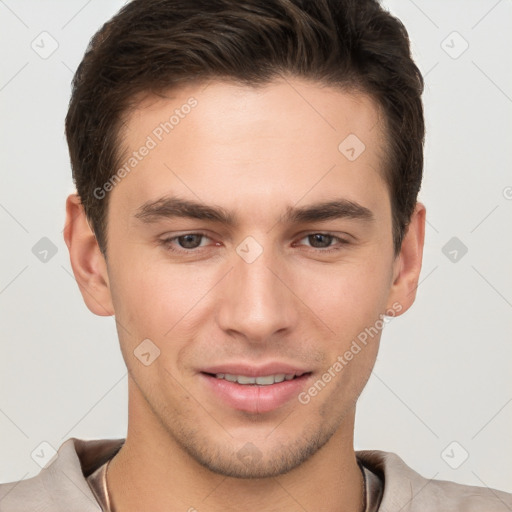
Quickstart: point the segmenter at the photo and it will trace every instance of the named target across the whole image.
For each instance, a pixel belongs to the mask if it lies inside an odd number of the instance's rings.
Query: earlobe
[[[66,201],[66,222],[64,230],[64,239],[69,251],[71,264],[74,275],[85,303],[90,311],[97,315],[104,316],[110,316],[114,314],[105,259],[99,248],[96,238],[88,222],[78,194],[70,194]]]
[[[426,211],[425,206],[421,203],[417,203],[403,240],[400,252],[395,261],[395,272],[389,298],[389,304],[400,303],[402,307],[400,314],[408,310],[415,300],[422,263],[424,240]]]

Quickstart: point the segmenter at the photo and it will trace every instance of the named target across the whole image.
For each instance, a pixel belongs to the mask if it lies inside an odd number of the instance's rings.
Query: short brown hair
[[[283,73],[370,94],[384,111],[388,148],[384,174],[390,191],[393,219],[393,243],[397,254],[416,203],[422,177],[423,161],[424,124],[422,103],[423,79],[411,57],[407,31],[401,22],[382,8],[376,0],[133,0],[125,6],[93,36],[73,79],[71,100],[66,118],[66,132],[74,180],[85,211],[102,251],[106,257],[108,196],[99,199],[96,192],[120,167],[121,147],[120,132],[124,117],[133,107],[133,100],[141,93],[159,93],[186,83],[221,78],[253,86],[267,83]]]

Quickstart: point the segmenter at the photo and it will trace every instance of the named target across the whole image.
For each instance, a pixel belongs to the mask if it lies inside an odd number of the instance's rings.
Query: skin
[[[76,195],[68,196],[65,235],[74,273],[88,308],[97,315],[115,315],[122,353],[129,371],[129,417],[126,443],[109,465],[108,484],[114,511],[254,511],[354,511],[363,509],[363,482],[353,447],[355,405],[376,361],[380,332],[306,405],[295,397],[273,411],[262,413],[235,410],[213,394],[200,377],[200,370],[211,364],[285,362],[311,371],[303,387],[306,391],[349,349],[353,340],[391,308],[397,315],[406,311],[414,301],[421,265],[424,235],[425,209],[418,202],[398,256],[393,250],[390,196],[383,178],[382,162],[386,146],[381,112],[370,97],[290,77],[276,80],[258,89],[217,81],[192,85],[168,93],[166,98],[145,98],[129,116],[122,137],[126,155],[140,147],[156,127],[192,96],[199,103],[109,194],[107,262],[101,253]],[[135,217],[140,206],[169,194],[226,209],[238,219],[235,226],[197,219],[161,218],[151,224]],[[343,218],[299,223],[281,222],[287,207],[298,207],[341,198],[355,202],[371,211],[372,219]],[[351,132],[367,147],[358,158],[350,162],[337,148]],[[147,367],[134,356],[134,350],[147,337],[160,349],[160,355]],[[249,264],[235,250],[250,235],[264,251]],[[175,239],[167,245],[161,240],[199,231],[205,234],[192,249]],[[307,235],[327,232],[346,240],[316,241]],[[236,456],[245,445],[258,455],[249,460]]]

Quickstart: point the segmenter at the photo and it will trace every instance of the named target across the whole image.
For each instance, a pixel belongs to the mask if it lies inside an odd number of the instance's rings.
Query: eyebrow
[[[210,206],[191,200],[167,196],[153,201],[148,201],[136,210],[134,216],[145,223],[155,223],[162,219],[179,218],[185,218],[215,222],[229,226],[235,226],[237,222],[234,214],[219,206]],[[295,224],[338,219],[344,218],[360,220],[368,222],[374,220],[374,216],[371,210],[351,200],[340,198],[339,199],[323,202],[301,207],[294,207],[288,206],[285,213],[279,220],[283,223]]]

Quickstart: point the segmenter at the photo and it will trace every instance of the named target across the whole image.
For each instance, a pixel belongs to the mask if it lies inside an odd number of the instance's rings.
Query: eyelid
[[[306,230],[296,235],[296,238],[299,239],[316,234],[327,235],[340,240],[347,241],[347,242],[351,240],[356,241],[357,239],[355,236],[347,232],[331,231],[323,229],[318,229],[316,230]]]
[[[206,232],[198,231],[188,231],[183,233],[164,235],[158,240],[164,244],[169,244],[174,241],[182,237],[189,235],[196,235],[201,236],[208,239],[213,240],[211,236],[209,236]],[[187,252],[191,252],[198,251],[193,249],[189,250],[183,249],[183,251]]]
[[[347,245],[351,242],[346,238],[352,238],[347,233],[345,238],[339,234],[334,233],[326,231],[311,231],[302,236],[297,240],[302,240],[316,234],[328,236],[332,237],[334,241],[337,241],[337,244],[323,248],[318,248],[307,246],[309,250],[322,254],[323,253],[329,253],[338,251],[343,249]]]

